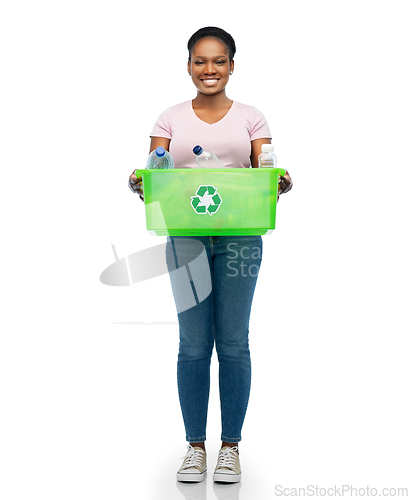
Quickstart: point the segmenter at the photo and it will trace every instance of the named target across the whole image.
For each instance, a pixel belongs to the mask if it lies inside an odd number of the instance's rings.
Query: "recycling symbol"
[[[191,204],[193,208],[197,214],[204,214],[208,213],[210,216],[217,212],[222,202],[221,196],[217,193],[217,188],[211,185],[202,185],[197,188],[196,195],[191,197]]]

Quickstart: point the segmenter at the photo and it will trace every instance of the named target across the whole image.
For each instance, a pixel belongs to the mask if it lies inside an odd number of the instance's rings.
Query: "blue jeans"
[[[251,364],[248,337],[251,305],[262,258],[262,241],[260,236],[196,236],[192,237],[169,237],[166,250],[167,262],[178,313],[180,337],[177,371],[179,398],[188,442],[205,442],[210,383],[210,365],[213,348],[215,344],[219,363],[219,388],[221,407],[222,441],[236,443],[241,440],[241,431],[249,400],[251,376]],[[179,271],[186,279],[177,276]]]

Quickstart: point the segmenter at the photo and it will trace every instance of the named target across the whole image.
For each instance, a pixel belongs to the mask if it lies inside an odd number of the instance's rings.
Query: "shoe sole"
[[[241,478],[241,474],[232,474],[214,473],[213,476],[213,481],[218,482],[224,482],[231,483],[240,482]]]
[[[205,476],[206,476],[207,471],[206,470],[202,473],[193,474],[191,473],[177,473],[177,481],[182,482],[201,482],[203,481]]]

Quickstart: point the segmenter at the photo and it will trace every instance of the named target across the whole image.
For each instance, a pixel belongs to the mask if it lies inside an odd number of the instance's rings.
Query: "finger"
[[[135,184],[130,178],[128,184],[128,185],[132,192],[135,193],[139,194],[143,193],[143,187],[141,183],[137,184]]]
[[[142,177],[137,177],[133,172],[129,177],[129,179],[136,183],[137,182],[142,182]]]
[[[292,187],[292,182],[291,178],[283,177],[283,180],[281,184],[281,193],[283,194],[289,191]]]

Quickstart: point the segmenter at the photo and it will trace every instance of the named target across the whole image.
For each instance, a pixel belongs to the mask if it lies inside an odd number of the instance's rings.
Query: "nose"
[[[206,63],[204,70],[205,74],[210,75],[216,73],[215,67],[213,63],[213,62],[210,61]]]

